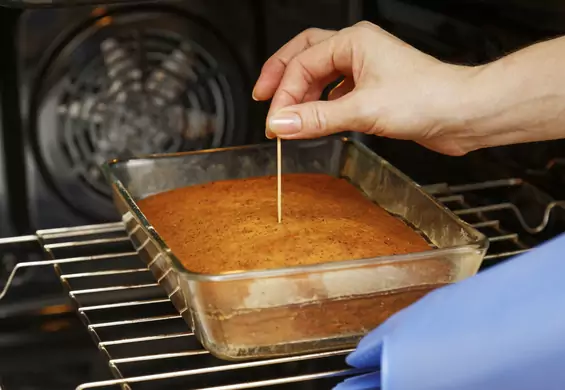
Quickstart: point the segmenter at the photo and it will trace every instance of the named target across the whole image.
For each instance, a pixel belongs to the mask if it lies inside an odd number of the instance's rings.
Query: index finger
[[[302,103],[304,97],[314,82],[322,80],[334,79],[341,75],[352,76],[354,44],[349,33],[343,29],[341,32],[307,49],[293,58],[288,65],[273,97],[269,112],[269,116],[284,107]]]
[[[294,57],[310,47],[334,35],[336,31],[312,28],[302,32],[292,39],[271,56],[265,63],[262,69],[253,91],[253,98],[256,100],[266,100],[272,97],[276,90],[282,78],[286,68]]]

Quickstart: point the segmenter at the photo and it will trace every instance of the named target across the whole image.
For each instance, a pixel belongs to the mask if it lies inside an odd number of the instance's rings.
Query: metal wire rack
[[[201,347],[165,294],[138,258],[121,223],[113,223],[62,229],[42,230],[33,235],[0,240],[0,244],[37,241],[52,259],[17,264],[0,295],[0,299],[5,295],[17,271],[23,268],[41,266],[53,266],[67,290],[72,302],[99,349],[105,356],[116,379],[82,384],[76,390],[97,389],[179,389],[220,390],[262,388],[280,388],[305,389],[330,388],[344,377],[360,373],[344,365],[344,357],[350,350],[333,351],[306,355],[236,363],[218,360]],[[506,179],[467,185],[453,186],[443,183],[426,186],[426,190],[464,219],[489,237],[491,245],[485,263],[496,261],[527,251],[530,246],[528,237],[544,231],[550,222],[553,212],[565,212],[565,201],[542,201],[541,222],[532,225],[529,216],[513,202],[504,201],[482,205],[473,205],[473,194],[486,191],[513,192],[528,191],[528,184],[519,179]],[[517,231],[506,230],[508,226],[517,227]]]

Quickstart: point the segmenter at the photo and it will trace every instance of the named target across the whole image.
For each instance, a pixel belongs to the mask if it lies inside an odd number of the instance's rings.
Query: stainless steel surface
[[[139,209],[137,201],[150,195],[178,188],[215,181],[270,175],[274,176],[277,169],[277,148],[273,143],[186,153],[156,155],[108,162],[102,169],[112,186],[115,202],[134,246],[177,309],[203,345],[216,356],[230,360],[241,360],[307,353],[355,346],[367,329],[375,328],[381,320],[368,317],[358,321],[361,300],[368,301],[392,312],[399,308],[381,303],[383,293],[409,288],[420,289],[456,282],[477,273],[488,245],[484,236],[444,208],[410,179],[362,144],[343,137],[327,137],[323,139],[284,142],[283,173],[319,173],[347,179],[369,198],[389,212],[401,218],[423,233],[436,247],[425,252],[332,262],[322,264],[209,275],[195,273],[187,269]],[[335,320],[324,327],[316,324],[331,309]],[[272,318],[280,318],[276,326],[268,326]],[[280,333],[281,327],[290,331]]]
[[[157,286],[148,270],[141,268],[141,263],[126,240],[127,236],[121,223],[39,231],[35,235],[2,239],[2,244],[39,240],[51,258],[28,266],[54,265],[77,310],[99,349],[106,357],[116,379],[82,384],[77,389],[229,389],[239,389],[278,386],[288,383],[289,388],[300,388],[300,384],[308,384],[308,389],[329,388],[329,385],[314,386],[321,381],[353,374],[342,362],[349,350],[343,350],[250,362],[230,363],[215,359],[197,343],[192,333],[188,332],[164,292]],[[490,215],[482,209],[468,206],[466,199],[474,194],[489,188],[518,190],[523,183],[518,180],[501,180],[503,181],[473,184],[468,191],[459,192],[462,187],[443,184],[424,187],[444,200],[453,211],[473,209],[464,216],[476,218],[472,225],[488,234],[491,244],[486,260],[495,261],[529,249],[524,240],[528,234],[505,230],[511,219],[497,219],[501,215]],[[133,293],[130,299],[116,300],[115,295],[105,293],[115,289],[128,290]],[[549,210],[550,215],[563,208],[562,204]],[[26,266],[21,262],[12,273]],[[11,286],[8,282],[2,294]],[[270,372],[260,369],[280,369]]]

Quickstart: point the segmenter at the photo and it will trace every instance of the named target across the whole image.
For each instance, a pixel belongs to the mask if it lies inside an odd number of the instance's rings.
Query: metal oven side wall
[[[6,237],[11,236],[15,234],[11,225],[11,222],[8,214],[7,189],[6,181],[5,176],[5,165],[3,159],[0,158],[0,237]],[[0,150],[3,150],[3,140],[0,136]],[[1,117],[2,113],[0,111],[0,124],[1,122]]]
[[[0,49],[2,53],[2,59],[0,63],[0,186],[0,236],[8,234],[25,233],[29,230],[27,205],[26,198],[25,174],[21,160],[23,156],[23,135],[21,127],[19,107],[17,96],[17,66],[14,60],[16,49],[13,39],[16,29],[20,11],[0,8]]]

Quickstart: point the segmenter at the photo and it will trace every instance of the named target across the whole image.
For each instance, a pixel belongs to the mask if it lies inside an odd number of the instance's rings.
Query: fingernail
[[[273,139],[277,136],[268,129],[265,130],[265,135],[267,139]]]
[[[268,123],[269,130],[278,135],[291,135],[300,132],[302,126],[302,122],[300,116],[296,114],[292,113],[279,113],[281,114],[276,114],[270,118]]]
[[[253,89],[252,94],[252,99],[255,101],[259,101],[255,94],[255,89]]]

